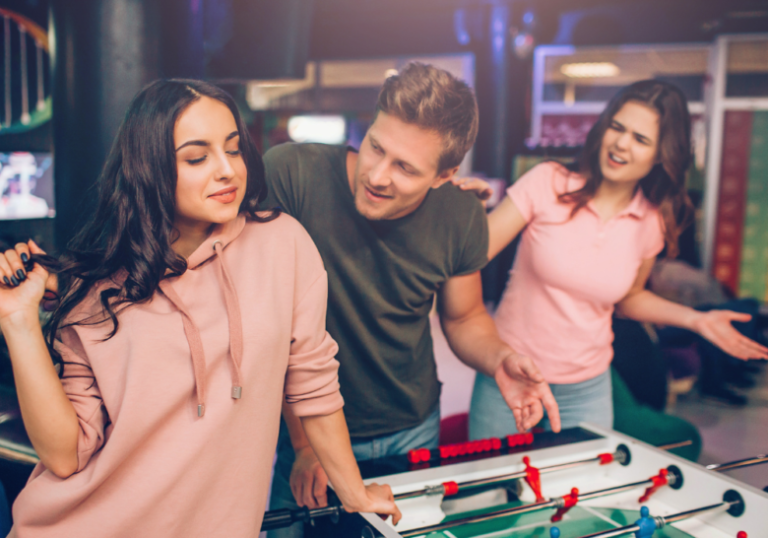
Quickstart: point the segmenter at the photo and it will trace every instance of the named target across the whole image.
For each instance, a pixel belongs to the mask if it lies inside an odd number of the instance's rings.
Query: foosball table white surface
[[[447,481],[462,482],[524,471],[523,455],[529,456],[531,464],[539,468],[547,466],[592,458],[601,453],[613,453],[622,444],[629,448],[631,459],[627,466],[616,462],[605,465],[595,463],[541,475],[542,495],[547,499],[567,495],[574,486],[584,493],[645,480],[672,465],[679,468],[683,476],[682,486],[677,489],[667,486],[659,488],[644,505],[648,507],[652,516],[665,516],[722,502],[726,490],[734,490],[740,494],[744,503],[743,514],[736,518],[723,510],[703,514],[668,526],[698,538],[736,538],[739,531],[745,531],[750,538],[768,538],[768,493],[624,435],[583,423],[582,428],[599,435],[597,439],[456,463],[445,461],[440,466],[369,478],[367,482],[388,483],[396,494],[441,484]],[[395,528],[371,513],[362,516],[386,538],[400,538],[402,532],[442,522],[447,516],[484,509],[496,510],[500,502],[499,491],[492,490],[454,501],[436,494],[397,501],[404,518]],[[498,528],[498,523],[490,531],[486,523],[471,524],[430,534],[430,538],[459,538],[471,536],[478,538],[526,538],[542,536],[549,537],[550,518],[555,510],[538,512],[535,522],[524,524],[509,523],[508,528]],[[577,538],[581,536],[568,534],[568,522],[574,519],[577,507],[581,518],[586,513],[605,523],[607,529],[625,526],[627,521],[615,521],[604,508],[640,511],[639,497],[644,492],[643,488],[580,502],[556,525],[563,530],[560,538]],[[528,504],[536,501],[529,486],[525,484],[519,500]],[[660,530],[652,536],[664,536]]]

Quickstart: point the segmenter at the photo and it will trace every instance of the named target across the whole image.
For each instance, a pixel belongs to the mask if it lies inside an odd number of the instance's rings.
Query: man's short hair
[[[409,64],[396,75],[387,78],[379,94],[376,112],[382,111],[396,117],[402,121],[439,134],[446,144],[438,162],[438,173],[460,165],[465,155],[474,144],[478,129],[478,115],[477,104],[473,93],[469,86],[446,71],[433,66],[415,62]]]

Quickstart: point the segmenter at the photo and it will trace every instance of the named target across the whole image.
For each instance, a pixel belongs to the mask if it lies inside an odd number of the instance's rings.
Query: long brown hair
[[[687,194],[685,184],[686,172],[691,161],[691,122],[686,99],[680,89],[666,82],[655,80],[643,80],[627,86],[612,98],[588,134],[584,147],[576,161],[568,169],[581,175],[586,179],[584,186],[577,190],[558,195],[560,202],[574,204],[571,217],[584,207],[595,195],[603,179],[600,164],[600,150],[603,138],[614,117],[627,102],[639,102],[657,111],[659,116],[658,161],[647,175],[639,181],[639,186],[647,200],[660,210],[668,256],[675,257],[678,252],[678,238],[681,232],[692,220],[693,206]]]

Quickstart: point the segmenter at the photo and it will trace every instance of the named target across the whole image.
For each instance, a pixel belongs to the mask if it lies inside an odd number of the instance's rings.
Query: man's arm
[[[438,306],[441,325],[452,350],[462,362],[484,374],[495,379],[505,400],[513,412],[518,430],[525,431],[539,422],[543,416],[542,404],[547,411],[553,431],[561,430],[558,407],[549,387],[530,358],[518,354],[500,338],[495,326],[482,301],[482,288],[480,271],[468,275],[451,277],[438,293]]]

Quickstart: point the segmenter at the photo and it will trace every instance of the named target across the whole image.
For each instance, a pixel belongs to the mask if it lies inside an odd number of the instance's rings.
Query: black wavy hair
[[[106,339],[113,337],[119,329],[116,308],[148,300],[154,294],[163,278],[180,275],[187,270],[186,260],[174,252],[172,245],[179,235],[175,227],[177,170],[174,140],[174,128],[179,117],[190,105],[203,97],[215,99],[228,107],[234,117],[239,135],[239,145],[247,170],[247,186],[240,210],[254,221],[265,222],[277,217],[277,211],[259,215],[256,210],[267,194],[263,162],[250,137],[232,97],[220,88],[202,80],[168,79],[151,82],[133,98],[96,184],[97,200],[94,212],[69,243],[66,250],[58,260],[47,256],[33,256],[31,260],[58,274],[60,301],[46,326],[46,339],[55,363],[62,360],[53,345],[59,330],[65,326],[101,323],[111,319],[113,327]],[[99,293],[106,316],[81,320],[66,319],[96,284],[110,279],[115,283]]]

